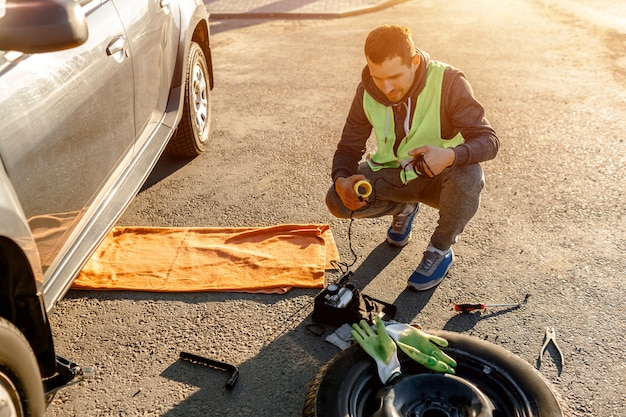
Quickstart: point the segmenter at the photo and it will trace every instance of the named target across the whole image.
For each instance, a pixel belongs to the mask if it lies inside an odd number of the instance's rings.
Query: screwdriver
[[[454,303],[454,310],[460,312],[467,312],[477,310],[483,310],[489,307],[512,307],[519,306],[519,303],[510,303],[490,304],[480,303],[474,304],[468,303],[460,304]]]

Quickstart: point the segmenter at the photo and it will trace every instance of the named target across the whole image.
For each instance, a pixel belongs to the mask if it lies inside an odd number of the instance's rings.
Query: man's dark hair
[[[365,42],[364,51],[367,58],[375,64],[380,64],[388,58],[400,57],[403,64],[409,66],[412,60],[417,53],[417,50],[413,42],[411,30],[407,27],[396,25],[380,25],[370,32]]]

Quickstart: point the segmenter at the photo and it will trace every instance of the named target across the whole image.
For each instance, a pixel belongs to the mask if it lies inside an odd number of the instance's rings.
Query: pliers
[[[540,366],[543,358],[543,355],[551,341],[553,345],[554,345],[559,355],[561,368],[563,367],[564,363],[564,357],[562,352],[560,348],[557,343],[555,335],[555,331],[553,327],[546,327],[546,331],[543,345],[541,349],[540,354],[538,358],[538,366]]]

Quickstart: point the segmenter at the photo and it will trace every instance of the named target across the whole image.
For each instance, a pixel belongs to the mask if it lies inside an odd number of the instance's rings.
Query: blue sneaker
[[[419,265],[409,278],[407,285],[418,291],[422,291],[430,289],[438,285],[443,279],[451,267],[454,261],[454,256],[452,248],[445,252],[439,251],[430,244],[424,254],[422,260]]]
[[[414,204],[406,204],[403,210],[398,214],[393,215],[392,223],[387,232],[387,240],[389,244],[400,247],[405,245],[409,242],[411,235],[412,223],[420,207],[420,203]]]

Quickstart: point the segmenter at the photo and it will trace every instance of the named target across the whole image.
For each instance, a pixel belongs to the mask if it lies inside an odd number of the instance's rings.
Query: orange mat
[[[332,269],[331,262],[340,259],[329,225],[317,224],[305,225],[284,225],[254,228],[170,228],[148,227],[119,227],[112,230],[83,269],[73,284],[72,289],[125,290],[168,292],[234,291],[241,292],[284,293],[293,287],[308,288],[321,288],[324,284],[325,270]]]

